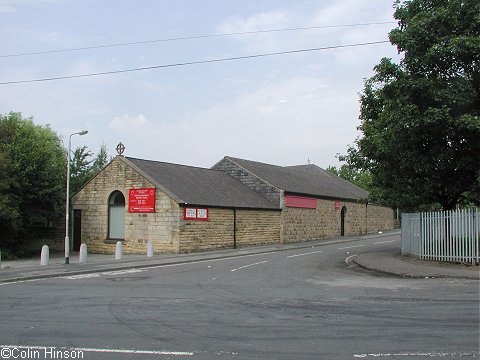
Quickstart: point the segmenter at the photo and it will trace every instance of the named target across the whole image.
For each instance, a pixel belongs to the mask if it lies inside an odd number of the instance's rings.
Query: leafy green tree
[[[476,0],[410,0],[395,3],[395,17],[398,21],[398,27],[390,32],[390,40],[404,56],[399,65],[385,58],[376,66],[374,76],[366,80],[361,99],[360,129],[362,134],[347,156],[348,162],[357,168],[372,173],[372,186],[382,198],[392,206],[407,209],[412,209],[440,204],[444,209],[451,209],[463,201],[478,202],[479,195],[480,151],[480,2]]]
[[[0,115],[0,218],[1,248],[17,254],[24,254],[30,250],[29,242],[37,237],[43,230],[56,222],[63,215],[65,194],[65,168],[66,158],[62,143],[58,135],[47,126],[34,125],[32,118],[23,118],[21,114],[12,112],[7,115]]]
[[[353,166],[347,163],[344,163],[339,168],[332,166],[327,167],[327,171],[362,188],[368,191],[371,191],[371,187],[372,177],[368,171],[364,171]],[[344,158],[341,156],[337,156],[341,159]]]
[[[94,154],[85,146],[75,148],[72,154],[70,166],[70,188],[71,194],[76,193],[90,178],[90,171],[93,160],[89,160]]]
[[[106,144],[104,142],[101,146],[99,151],[93,161],[91,169],[92,173],[92,177],[93,176],[103,169],[108,163],[109,161]]]
[[[70,169],[71,178],[70,182],[71,194],[75,193],[79,190],[94,176],[108,164],[108,156],[106,147],[106,143],[102,144],[98,153],[95,157],[92,151],[88,150],[87,146],[78,147],[73,151]]]

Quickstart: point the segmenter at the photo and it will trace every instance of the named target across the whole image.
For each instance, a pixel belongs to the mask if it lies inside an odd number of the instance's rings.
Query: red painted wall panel
[[[284,198],[285,202],[285,205],[288,207],[303,208],[316,209],[317,205],[317,199],[297,196],[286,195]]]

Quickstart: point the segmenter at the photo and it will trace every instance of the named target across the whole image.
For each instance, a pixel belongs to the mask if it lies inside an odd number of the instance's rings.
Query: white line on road
[[[108,275],[106,276],[115,275],[120,275],[136,273],[147,271],[148,270],[141,269],[137,269],[133,268],[131,269],[114,271],[104,272],[103,271],[102,275]]]
[[[90,273],[88,274],[83,274],[75,275],[64,277],[61,278],[66,279],[73,280],[80,279],[85,279],[89,278],[100,277],[100,274],[96,273]]]
[[[217,262],[225,261],[234,259],[238,259],[250,257],[254,257],[268,255],[275,254],[279,251],[271,251],[269,252],[252,254],[236,256],[231,256],[219,258],[209,259],[205,259],[193,261],[183,262],[182,263],[166,264],[154,265],[146,267],[143,267],[143,269],[155,269],[165,267],[172,267],[183,266],[202,263]]]
[[[338,248],[338,250],[350,249],[352,248],[363,247],[366,245],[354,245],[356,246],[352,246],[346,247]]]
[[[174,356],[194,356],[193,352],[174,351],[156,350],[119,349],[97,348],[64,347],[38,346],[12,345],[0,345],[2,350],[2,354],[6,355],[10,354],[15,355],[14,349],[17,349],[17,354],[23,354],[23,352],[19,352],[18,349],[23,349],[24,351],[28,351],[35,356],[40,356],[40,351],[44,352],[45,355],[61,355],[65,356],[66,352],[72,352],[66,355],[75,355],[74,353],[90,352],[101,353],[110,353],[133,354],[165,355]],[[61,357],[52,357],[56,359]],[[4,351],[5,349],[9,350]]]
[[[257,265],[269,262],[267,261],[262,261],[260,262],[259,262],[247,265],[237,268],[231,270],[229,271],[234,272],[238,270],[246,268]]]
[[[287,258],[290,258],[302,256],[313,254],[321,253],[324,251],[316,251],[312,252],[304,253],[293,255],[287,256]]]
[[[393,242],[398,241],[396,240],[390,240],[388,241],[384,241],[376,242],[373,244],[381,244]]]
[[[102,275],[107,276],[124,275],[137,273],[146,271],[148,270],[138,269],[133,268],[131,269],[121,270],[98,273],[95,273],[81,274],[63,277],[60,278],[72,280],[83,279],[94,278],[102,276]]]
[[[452,352],[453,353],[441,352],[414,352],[410,353],[406,352],[404,353],[379,353],[357,354],[352,355],[356,358],[366,358],[373,357],[371,358],[394,357],[416,357],[414,358],[421,357],[479,357],[480,353],[472,352],[462,352],[458,353]]]

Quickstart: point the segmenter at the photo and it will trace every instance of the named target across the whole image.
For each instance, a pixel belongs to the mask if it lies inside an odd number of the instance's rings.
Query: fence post
[[[480,228],[480,218],[478,215],[478,213],[479,215],[478,208],[474,211],[474,241],[476,253],[476,264],[480,264],[480,240],[479,236]]]

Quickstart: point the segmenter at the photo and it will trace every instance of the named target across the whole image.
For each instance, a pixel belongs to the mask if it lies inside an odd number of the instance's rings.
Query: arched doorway
[[[340,234],[341,236],[345,236],[345,221],[346,217],[347,209],[344,205],[341,210],[341,217],[340,230]]]
[[[123,194],[119,191],[114,191],[110,196],[108,202],[108,238],[121,240],[125,239],[125,198]]]

